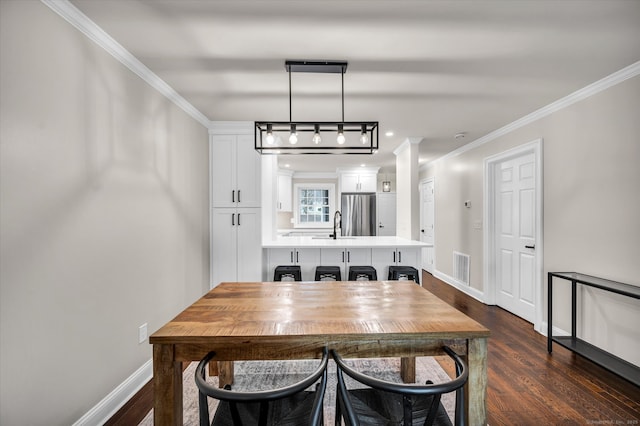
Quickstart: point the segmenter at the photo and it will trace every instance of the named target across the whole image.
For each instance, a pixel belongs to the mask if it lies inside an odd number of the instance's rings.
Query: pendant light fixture
[[[255,149],[262,154],[375,154],[378,149],[378,122],[369,121],[353,122],[345,122],[344,117],[344,76],[348,63],[344,61],[328,61],[286,60],[285,66],[289,79],[289,122],[263,121],[255,121]],[[291,74],[296,72],[317,73],[341,73],[341,121],[331,122],[325,121],[301,122],[292,120],[292,93]],[[326,135],[333,132],[336,136],[334,142],[322,139],[321,132]]]

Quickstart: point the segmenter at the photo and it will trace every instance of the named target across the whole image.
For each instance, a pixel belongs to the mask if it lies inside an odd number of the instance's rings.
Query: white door
[[[236,181],[236,199],[238,207],[260,207],[261,185],[261,162],[260,155],[255,151],[254,142],[254,137],[250,135],[238,135],[236,142],[237,153],[236,156],[236,172],[237,176]],[[217,168],[218,163],[215,163]]]
[[[536,220],[535,216],[536,208],[536,166],[534,153],[522,155],[516,158],[503,161],[495,167],[495,210],[496,250],[495,254],[496,266],[496,296],[498,305],[528,321],[534,322],[535,310],[535,279],[536,257],[535,250]]]
[[[237,281],[262,281],[262,257],[261,234],[261,216],[260,209],[255,208],[237,209],[235,220],[235,226],[237,234]]]
[[[211,175],[210,189],[211,187],[211,203],[212,207],[235,207],[237,185],[235,168],[236,162],[236,136],[232,135],[214,135],[211,139],[210,150],[211,156],[210,161]]]
[[[211,288],[215,287],[222,282],[233,282],[237,281],[237,241],[236,214],[234,208],[217,208],[212,209],[211,218]]]
[[[377,236],[396,236],[396,193],[378,193],[376,197],[378,226],[377,227]]]
[[[421,193],[421,199],[422,203],[421,208],[421,227],[420,240],[425,243],[434,244],[435,210],[434,181],[430,180],[423,183]],[[434,270],[434,247],[422,248],[422,268],[433,274]]]

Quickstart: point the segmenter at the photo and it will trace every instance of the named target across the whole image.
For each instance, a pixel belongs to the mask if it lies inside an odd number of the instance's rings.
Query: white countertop
[[[270,241],[263,241],[262,248],[280,248],[295,247],[300,248],[307,247],[311,248],[350,247],[356,248],[357,247],[365,248],[376,247],[412,247],[416,248],[425,247],[431,247],[431,244],[421,242],[398,237],[378,236],[339,237],[336,240],[324,237],[321,238],[308,236],[282,236]]]

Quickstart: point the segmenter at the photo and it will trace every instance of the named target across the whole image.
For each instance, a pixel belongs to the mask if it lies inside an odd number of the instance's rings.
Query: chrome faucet
[[[336,225],[338,217],[341,225],[341,212],[337,210],[336,211],[334,214],[333,227],[333,233],[331,236],[334,240],[337,239],[337,227]]]

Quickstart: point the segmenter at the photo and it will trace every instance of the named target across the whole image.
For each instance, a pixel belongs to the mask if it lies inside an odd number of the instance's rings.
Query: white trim
[[[553,326],[552,329],[553,336],[569,336],[572,334],[556,326]],[[547,336],[548,325],[548,321],[544,321],[541,325],[541,329],[537,329],[534,331],[536,331],[540,334]]]
[[[571,105],[636,76],[640,75],[640,60],[614,73],[595,82],[533,112],[517,120],[463,146],[443,156],[422,165],[419,170],[425,170],[434,163],[440,161],[460,155],[465,152],[469,151],[494,140],[517,129],[536,121]]]
[[[170,86],[147,67],[101,28],[67,0],[40,0],[44,4],[58,14],[91,40],[155,89],[175,104],[190,116],[204,126],[210,128],[210,120],[179,94]]]
[[[484,159],[483,208],[483,280],[487,304],[497,304],[495,272],[493,268],[495,262],[492,255],[495,251],[494,234],[495,212],[493,208],[494,201],[492,189],[495,185],[495,167],[502,161],[528,153],[534,153],[536,165],[536,231],[535,242],[536,264],[534,281],[536,286],[534,290],[534,302],[535,306],[534,317],[534,328],[539,331],[543,320],[543,279],[544,275],[543,266],[544,253],[543,228],[544,197],[543,174],[543,139],[540,138]]]
[[[293,174],[293,178],[298,179],[338,179],[338,174],[331,172],[303,172],[295,171]]]
[[[209,125],[209,134],[222,135],[253,135],[254,126],[254,122],[248,121],[211,121]]]
[[[482,292],[459,281],[448,275],[441,272],[434,267],[434,272],[432,275],[464,293],[485,304],[487,303],[484,300],[485,294]]]
[[[92,408],[73,424],[73,426],[98,426],[102,425],[107,421],[127,402],[147,383],[151,380],[153,375],[152,360],[149,359],[129,377],[112,391],[96,405]]]
[[[335,172],[339,174],[344,173],[369,174],[376,174],[380,171],[380,167],[362,167],[342,168],[338,167]]]
[[[422,142],[423,138],[421,137],[416,137],[414,138],[406,138],[404,142],[397,147],[393,152],[397,157],[398,155],[412,144],[416,145]]]

